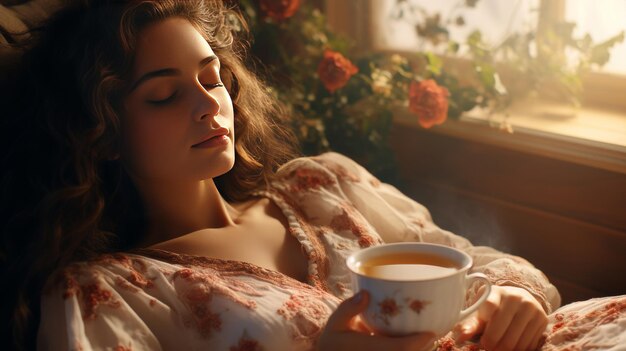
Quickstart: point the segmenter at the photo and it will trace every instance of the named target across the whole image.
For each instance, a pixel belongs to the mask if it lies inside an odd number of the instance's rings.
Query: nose
[[[197,84],[197,89],[194,89],[194,101],[193,101],[195,108],[193,112],[196,121],[203,121],[211,118],[219,114],[221,107],[219,101],[212,92],[206,89],[202,84],[198,82]]]

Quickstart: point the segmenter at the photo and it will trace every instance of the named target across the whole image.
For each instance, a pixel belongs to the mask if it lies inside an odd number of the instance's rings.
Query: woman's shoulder
[[[345,182],[356,183],[365,181],[372,185],[378,185],[379,181],[361,165],[349,157],[340,153],[331,151],[314,156],[299,157],[288,162],[278,169],[277,174],[282,181],[293,181],[304,186],[314,186],[333,185],[339,182]]]
[[[324,167],[329,167],[333,168],[339,166],[352,168],[356,171],[356,167],[360,167],[357,162],[345,155],[334,151],[330,151],[313,156],[306,156],[298,157],[287,162],[280,167],[278,171],[280,173],[293,169],[317,164]]]
[[[169,268],[166,263],[138,255],[126,253],[114,253],[110,254],[103,254],[88,260],[74,262],[57,271],[49,278],[43,291],[44,296],[60,292],[63,298],[91,296],[102,296],[107,295],[106,289],[122,289],[135,292],[149,288],[153,285],[152,277],[156,271],[166,273]]]

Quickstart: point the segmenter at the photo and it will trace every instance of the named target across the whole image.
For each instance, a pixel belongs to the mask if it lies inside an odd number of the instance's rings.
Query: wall
[[[401,190],[429,208],[436,223],[442,227],[468,238],[478,245],[488,245],[526,258],[547,274],[561,292],[564,303],[604,295],[626,294],[626,174],[599,169],[474,141],[470,141],[402,125],[396,125],[390,138],[400,166],[401,177],[405,182]]]

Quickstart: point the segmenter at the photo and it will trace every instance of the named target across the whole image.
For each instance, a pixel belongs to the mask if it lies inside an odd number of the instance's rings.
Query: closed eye
[[[173,94],[168,97],[164,99],[158,100],[148,100],[148,103],[155,105],[162,105],[166,104],[170,102],[176,97],[177,93],[178,92],[174,92]]]
[[[160,105],[164,105],[173,101],[175,97],[176,97],[178,92],[174,92],[173,94],[168,97],[164,99],[158,100],[148,100],[148,103],[159,106]],[[208,84],[203,84],[204,89],[211,89],[219,87],[224,87],[224,84],[220,82],[216,83]]]
[[[205,87],[205,89],[211,89],[219,87],[223,87],[224,85],[223,83],[219,82],[217,83],[207,84],[203,84],[203,87]]]

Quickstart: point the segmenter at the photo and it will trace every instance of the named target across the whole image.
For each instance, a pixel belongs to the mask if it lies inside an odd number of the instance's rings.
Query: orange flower
[[[419,124],[424,128],[429,128],[435,125],[444,123],[447,117],[448,107],[448,99],[449,93],[447,89],[438,85],[434,80],[430,79],[419,82],[415,81],[411,83],[409,91],[409,109],[413,114],[417,115]]]
[[[317,72],[322,82],[328,91],[332,93],[346,84],[352,75],[356,74],[358,72],[358,68],[352,64],[352,62],[339,53],[331,50],[326,50],[324,53],[324,57],[320,63]]]
[[[283,20],[293,16],[300,6],[302,0],[260,0],[260,8],[267,16],[276,20]]]

